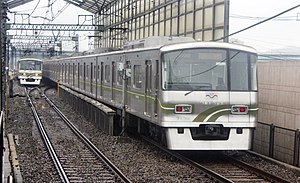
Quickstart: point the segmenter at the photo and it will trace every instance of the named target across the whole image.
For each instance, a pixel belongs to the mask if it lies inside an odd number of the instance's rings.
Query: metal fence
[[[253,143],[252,147],[254,151],[259,153],[289,164],[299,167],[299,144],[300,138],[299,133],[299,129],[295,130],[290,129],[265,123],[260,122],[259,121],[253,136]]]

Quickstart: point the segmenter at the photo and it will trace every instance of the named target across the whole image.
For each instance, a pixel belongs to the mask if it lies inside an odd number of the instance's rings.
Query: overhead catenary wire
[[[230,34],[226,36],[222,37],[218,39],[212,40],[214,41],[218,41],[222,40],[231,36],[247,30],[263,23],[273,19],[292,10],[297,8],[300,7],[300,4],[297,5],[282,12],[266,19],[252,25],[240,30]]]
[[[247,16],[235,14],[232,14],[228,17],[238,19],[254,20],[262,20],[268,18],[266,17],[261,17],[251,16]],[[280,17],[272,19],[274,21],[298,21],[297,19],[299,18],[296,16],[286,16],[284,17]]]

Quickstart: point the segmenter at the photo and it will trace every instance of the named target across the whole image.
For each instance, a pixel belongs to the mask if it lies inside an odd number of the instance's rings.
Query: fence
[[[299,129],[295,130],[290,129],[273,125],[274,124],[269,124],[260,122],[259,121],[253,136],[253,145],[252,147],[254,151],[259,153],[284,162],[299,167],[299,144],[300,138]]]

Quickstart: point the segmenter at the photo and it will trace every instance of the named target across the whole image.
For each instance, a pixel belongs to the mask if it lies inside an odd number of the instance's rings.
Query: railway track
[[[111,162],[76,128],[54,104],[54,103],[38,90],[33,89],[28,91],[26,91],[29,104],[45,144],[60,176],[62,182],[132,182]],[[30,93],[34,93],[34,97],[30,97]]]
[[[262,170],[223,154],[219,152],[204,152],[198,153],[196,158],[194,154],[192,155],[186,155],[188,154],[183,155],[167,149],[161,146],[161,145],[146,137],[141,137],[145,140],[152,144],[171,155],[193,166],[206,174],[206,176],[213,180],[217,182],[222,182],[226,183],[233,182],[237,183],[242,182],[270,182],[283,183],[287,183],[291,182],[275,175],[269,173]]]

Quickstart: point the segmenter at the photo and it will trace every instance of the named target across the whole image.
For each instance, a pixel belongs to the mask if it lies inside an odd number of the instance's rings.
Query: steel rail
[[[291,181],[288,181],[277,176],[264,171],[258,168],[252,166],[246,163],[239,160],[233,158],[229,156],[225,155],[225,156],[229,161],[234,163],[235,165],[247,170],[251,171],[252,172],[257,175],[261,176],[266,179],[272,182],[279,183],[288,183]]]
[[[232,183],[234,182],[221,175],[201,165],[200,164],[193,161],[179,154],[169,150],[162,146],[156,142],[144,136],[141,136],[143,139],[150,143],[154,145],[165,152],[185,162],[190,165],[199,169],[209,176],[211,178],[219,182],[226,183]]]
[[[53,161],[58,172],[62,181],[65,183],[69,183],[69,180],[58,158],[54,149],[48,136],[40,119],[37,112],[35,107],[29,95],[30,91],[28,92],[26,88],[25,87],[25,92],[27,96],[27,99],[29,107],[30,107],[37,125],[43,140]]]
[[[97,157],[104,161],[106,165],[112,169],[122,181],[127,183],[131,183],[131,181],[114,165],[98,148],[73,125],[70,121],[58,108],[44,93],[42,96],[56,112],[66,123],[70,128],[78,137],[82,139],[82,140],[89,148],[91,150],[97,155]]]
[[[234,182],[217,173],[193,161],[181,155],[171,151],[161,146],[161,145],[154,141],[144,136],[142,136],[142,138],[152,144],[171,155],[174,156],[179,159],[183,160],[191,165],[201,169],[202,170],[210,176],[215,179],[222,182]],[[252,166],[244,162],[238,160],[226,155],[224,155],[228,161],[232,162],[237,166],[243,169],[251,172],[257,175],[262,177],[267,180],[276,183],[288,183],[291,181],[288,181],[275,175],[271,174],[260,169]]]

